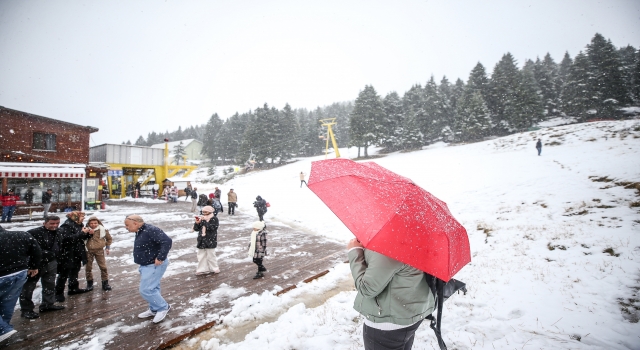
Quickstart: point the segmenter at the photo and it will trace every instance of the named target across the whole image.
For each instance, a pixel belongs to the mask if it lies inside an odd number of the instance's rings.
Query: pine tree
[[[567,110],[567,106],[569,102],[568,94],[567,85],[569,78],[569,73],[573,64],[573,61],[567,51],[558,67],[558,73],[556,85],[558,89],[558,100],[559,110],[561,114],[566,114]]]
[[[611,117],[616,109],[622,106],[628,105],[630,102],[622,72],[622,67],[616,50],[610,40],[606,40],[601,34],[597,33],[587,47],[587,53],[590,63],[591,82],[594,94],[595,106],[599,110],[599,114],[604,117]]]
[[[630,102],[635,101],[634,92],[634,71],[637,65],[637,54],[636,50],[633,46],[629,45],[618,50],[618,51],[625,88],[628,94],[628,101]]]
[[[478,89],[472,88],[471,89],[468,84],[462,98],[457,106],[456,131],[457,129],[458,137],[461,141],[473,141],[480,140],[489,133],[491,128],[490,119],[490,114],[483,97],[481,93]]]
[[[403,143],[402,136],[402,132],[404,121],[403,104],[398,94],[394,91],[387,94],[383,100],[384,115],[383,126],[385,130],[385,137],[380,141],[379,145],[386,148],[389,151],[394,151],[400,149]]]
[[[533,73],[537,84],[540,90],[540,93],[544,108],[544,113],[547,118],[557,114],[558,104],[558,90],[556,85],[558,73],[558,67],[548,52],[542,61],[538,59],[536,60]]]
[[[479,61],[471,72],[468,79],[467,84],[467,88],[476,91],[480,92],[480,93],[486,102],[489,98],[491,92],[491,88],[490,81],[487,76],[486,71],[483,65]]]
[[[491,78],[489,98],[486,101],[494,119],[494,132],[498,134],[503,134],[512,127],[509,122],[510,117],[506,112],[513,109],[513,106],[516,101],[516,92],[520,83],[520,75],[514,58],[510,53],[506,53],[496,65]]]
[[[137,140],[136,139],[135,145],[142,146],[146,146],[146,142],[142,135],[141,134]]]
[[[382,121],[384,117],[384,108],[381,100],[373,86],[368,85],[360,92],[358,97],[355,102],[354,108],[351,114],[350,125],[351,139],[359,146],[364,147],[364,156],[368,158],[368,147],[376,143],[384,137],[384,131],[382,125]]]
[[[439,139],[441,128],[441,103],[437,85],[433,76],[430,79],[426,84],[423,90],[423,108],[422,106],[423,113],[416,115],[425,145],[434,142]]]
[[[437,117],[439,121],[439,138],[444,139],[449,141],[454,139],[455,109],[455,100],[453,88],[446,76],[443,76],[437,91],[439,97],[438,104],[439,115]]]
[[[174,162],[177,166],[178,165],[182,162],[184,162],[184,157],[186,154],[186,152],[182,141],[181,141],[173,147]]]
[[[216,112],[209,119],[205,127],[205,131],[203,137],[203,146],[201,154],[206,155],[211,161],[211,162],[215,163],[222,153],[220,149],[222,146],[218,139],[218,134],[223,124],[223,122]]]
[[[517,88],[514,101],[508,105],[506,113],[510,116],[510,124],[513,129],[523,131],[532,126],[536,123],[543,120],[544,110],[539,88],[534,75],[535,65],[531,60],[528,60],[520,73],[520,82]]]
[[[296,155],[300,146],[298,142],[299,141],[300,127],[291,106],[287,103],[281,112],[278,113],[278,130],[279,135],[278,137],[281,141],[278,145],[279,147],[275,155],[284,161],[285,161],[290,159]]]
[[[637,54],[636,64],[633,73],[633,86],[632,93],[634,100],[636,104],[640,104],[640,49]]]
[[[576,56],[567,76],[565,86],[563,90],[563,110],[567,115],[576,117],[582,121],[586,120],[587,116],[594,113],[593,109],[594,105],[593,95],[591,82],[590,63],[588,58],[584,53],[580,52]]]

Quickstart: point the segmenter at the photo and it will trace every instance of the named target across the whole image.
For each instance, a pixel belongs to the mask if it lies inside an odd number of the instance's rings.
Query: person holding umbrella
[[[423,272],[409,265],[405,264],[376,252],[364,248],[358,240],[354,238],[348,244],[348,257],[357,292],[354,304],[354,309],[364,316],[363,335],[365,349],[411,349],[416,331],[424,319],[434,311],[435,305],[435,300]]]

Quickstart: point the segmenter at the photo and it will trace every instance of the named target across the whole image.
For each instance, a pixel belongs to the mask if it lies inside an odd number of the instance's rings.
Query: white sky
[[[366,84],[372,84],[381,96],[394,90],[401,94],[417,83],[425,84],[432,73],[439,82],[444,74],[453,82],[459,77],[466,81],[470,71],[479,60],[490,71],[504,53],[511,52],[520,62],[550,53],[558,63],[566,50],[573,58],[598,31],[619,47],[629,44],[640,48],[640,1],[607,0],[457,1],[103,1],[38,1],[0,0],[0,105],[61,120],[101,128],[92,137],[92,145],[108,142],[135,141],[140,134],[205,123],[215,111],[224,119],[236,112],[244,112],[267,103],[280,109],[288,102],[293,108],[313,108],[341,101],[354,100]]]

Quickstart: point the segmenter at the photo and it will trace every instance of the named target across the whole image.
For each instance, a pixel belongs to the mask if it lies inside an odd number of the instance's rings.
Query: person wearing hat
[[[98,265],[101,273],[102,288],[104,291],[108,291],[112,289],[108,282],[108,272],[106,263],[105,254],[109,255],[110,251],[110,246],[112,242],[112,237],[107,229],[103,225],[101,221],[96,216],[91,216],[88,221],[86,227],[90,228],[90,229],[93,234],[86,242],[87,253],[87,263],[85,267],[85,272],[87,283],[87,290],[93,290],[93,275],[92,271],[94,257]]]
[[[228,193],[228,215],[235,215],[235,208],[237,205],[237,195],[232,188]]]
[[[264,277],[263,273],[267,271],[266,267],[263,264],[263,259],[267,254],[267,232],[265,223],[262,221],[257,221],[252,224],[253,230],[251,234],[251,240],[249,245],[248,256],[253,259],[253,262],[257,265],[258,269],[256,274],[252,279],[258,279]]]
[[[264,221],[263,216],[264,218],[264,215],[267,211],[267,202],[262,197],[258,195],[256,198],[256,201],[254,201],[253,205],[256,209],[259,217],[259,221]]]
[[[1,222],[10,222],[16,207],[16,202],[20,197],[15,195],[13,189],[8,189],[8,191],[0,197],[0,201],[3,208],[2,213]]]
[[[215,249],[217,246],[217,230],[219,226],[219,220],[214,214],[214,208],[210,206],[206,206],[202,208],[202,216],[196,216],[193,230],[198,233],[197,240],[197,255],[198,263],[196,273],[196,275],[202,275],[212,273],[219,273],[220,271],[215,253]]]

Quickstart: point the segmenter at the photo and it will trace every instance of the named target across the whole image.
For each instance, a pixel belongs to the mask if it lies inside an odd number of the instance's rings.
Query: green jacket
[[[366,317],[370,321],[376,323],[386,322],[401,325],[410,325],[425,318],[433,312],[435,304],[433,295],[430,290],[423,272],[415,268],[380,254],[371,250],[353,249],[348,254],[352,274],[355,282],[355,287],[358,292],[354,304],[354,309]]]

